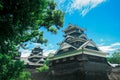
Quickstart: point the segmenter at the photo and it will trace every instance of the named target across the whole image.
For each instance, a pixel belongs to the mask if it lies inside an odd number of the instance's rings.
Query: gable
[[[91,41],[89,43],[84,46],[84,48],[93,50],[100,51],[98,47]]]
[[[61,44],[60,49],[64,49],[72,47],[76,49],[75,47],[65,42]]]
[[[71,47],[72,46],[66,43],[64,43],[62,44],[60,49],[63,49]]]
[[[91,49],[89,50],[101,51],[99,49],[95,44],[95,43],[89,40],[87,41],[82,45],[78,48],[78,50],[82,48]]]

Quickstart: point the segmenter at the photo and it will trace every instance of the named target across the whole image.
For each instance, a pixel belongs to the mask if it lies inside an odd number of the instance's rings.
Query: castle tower
[[[101,78],[103,75],[103,73],[107,74],[105,73],[111,70],[110,66],[108,65],[106,57],[107,53],[105,53],[100,50],[99,49],[93,41],[87,38],[85,33],[85,29],[79,27],[74,25],[69,25],[63,32],[65,33],[64,37],[66,38],[60,43],[60,47],[59,48],[54,56],[50,58],[50,66],[49,64],[53,76],[56,77],[55,80],[69,80],[67,79],[71,80],[80,80],[78,76],[82,75],[87,76],[93,75],[93,79],[90,79],[88,77],[84,77],[86,79],[82,79],[85,80],[95,80],[96,78],[94,77],[97,76],[102,75]],[[97,79],[98,80],[107,80],[105,79]],[[65,77],[65,75],[69,76],[69,78]],[[104,76],[106,77],[105,74]],[[92,74],[96,74],[94,75]],[[77,76],[77,79],[76,78]],[[60,79],[61,78],[63,79]]]
[[[42,49],[38,46],[36,47],[32,50],[32,54],[28,57],[28,61],[27,65],[34,67],[42,66],[44,62],[43,53],[43,49]]]

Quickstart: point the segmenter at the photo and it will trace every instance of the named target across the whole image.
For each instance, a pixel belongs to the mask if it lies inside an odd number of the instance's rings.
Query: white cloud
[[[52,44],[49,44],[45,45],[41,45],[41,47],[45,50],[47,50],[54,49],[56,46]]]
[[[120,42],[116,42],[116,43],[110,45],[114,47],[115,46],[120,46]]]
[[[106,1],[107,0],[68,0],[70,1],[66,0],[61,0],[63,1],[59,0],[60,1],[56,0],[56,2],[57,2],[59,7],[65,11],[71,14],[76,10],[78,10],[82,16],[84,16],[91,10],[96,7],[100,4]]]
[[[55,50],[47,50],[43,52],[44,57],[45,56],[48,56],[49,53],[53,53],[53,54],[57,51]]]
[[[101,45],[103,46],[99,46],[100,50],[102,50],[104,52],[112,52],[118,49],[120,49],[120,42],[118,42],[105,46]]]
[[[29,50],[22,50],[21,53],[21,57],[28,57],[31,53],[31,51]]]
[[[116,49],[110,46],[101,46],[99,47],[101,51],[102,50],[104,52],[108,52],[116,50]]]
[[[48,56],[49,53],[53,53],[53,54],[57,51],[54,49],[58,46],[51,44],[47,44],[46,46],[44,45],[40,46],[43,48],[43,54],[44,56]]]
[[[40,46],[42,44],[38,43],[31,43],[35,46],[34,47]]]

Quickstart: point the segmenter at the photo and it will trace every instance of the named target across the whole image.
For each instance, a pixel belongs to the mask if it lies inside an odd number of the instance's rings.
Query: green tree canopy
[[[111,57],[108,57],[108,61],[112,63],[120,64],[120,50],[119,50],[115,52],[114,52]]]
[[[64,14],[61,10],[57,9],[56,8],[56,4],[54,0],[16,0],[0,0],[0,63],[1,67],[0,68],[0,80],[11,80],[19,75],[19,73],[23,70],[24,66],[22,62],[18,61],[18,62],[12,60],[18,53],[18,49],[22,44],[23,43],[30,40],[30,41],[42,43],[46,43],[48,41],[42,37],[44,33],[39,29],[42,27],[44,27],[49,31],[53,33],[57,33],[57,30],[63,26]],[[10,75],[10,74],[9,72],[13,72],[11,73],[15,75]],[[8,76],[9,74],[10,76],[8,79]]]

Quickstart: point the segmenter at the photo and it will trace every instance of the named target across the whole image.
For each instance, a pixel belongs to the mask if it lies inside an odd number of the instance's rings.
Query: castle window
[[[90,46],[86,46],[85,48],[93,50],[95,50],[99,51],[96,47]]]

